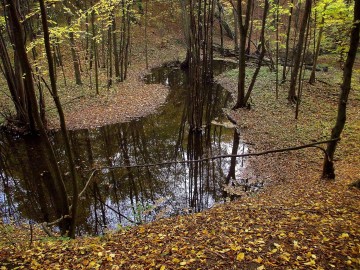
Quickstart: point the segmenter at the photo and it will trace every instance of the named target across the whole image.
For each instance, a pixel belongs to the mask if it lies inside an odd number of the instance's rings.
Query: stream
[[[92,129],[73,130],[69,132],[76,163],[80,176],[80,190],[85,186],[93,168],[106,167],[94,176],[79,203],[79,211],[77,233],[99,235],[108,230],[148,222],[165,217],[202,211],[226,200],[227,194],[224,190],[224,186],[230,178],[241,179],[248,161],[241,159],[219,159],[188,163],[176,163],[147,167],[120,167],[133,165],[192,160],[219,155],[235,153],[244,153],[248,151],[247,146],[239,141],[239,135],[223,114],[222,109],[228,107],[231,100],[231,95],[215,82],[204,87],[204,105],[201,111],[203,118],[203,125],[201,130],[194,131],[189,128],[189,120],[192,100],[189,94],[189,85],[186,73],[175,67],[161,67],[153,69],[145,79],[147,83],[159,83],[167,85],[170,90],[166,103],[155,114],[126,123],[115,124]],[[1,132],[0,137],[0,216],[3,222],[28,223],[36,223],[55,220],[59,211],[58,194],[49,180],[50,175],[45,154],[37,137],[18,137]],[[51,140],[68,189],[72,189],[61,134],[58,132],[51,135]],[[213,67],[215,75],[232,68],[236,68],[236,64],[216,60]]]

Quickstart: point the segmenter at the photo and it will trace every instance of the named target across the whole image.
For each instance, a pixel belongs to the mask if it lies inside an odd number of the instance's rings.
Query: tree
[[[291,0],[289,13],[287,29],[286,38],[285,53],[285,57],[283,66],[282,79],[282,83],[284,83],[286,79],[286,73],[288,61],[289,56],[289,52],[290,36],[291,27],[293,12],[293,6],[294,0]]]
[[[320,11],[321,16],[321,20],[318,35],[317,42],[314,54],[314,57],[312,69],[309,81],[310,84],[314,84],[315,82],[315,77],[317,62],[320,51],[321,42],[323,33],[324,27],[325,18],[323,13],[326,9],[327,5],[326,3],[322,11]]]
[[[72,20],[73,12],[69,9],[68,8],[67,21],[69,29],[69,35],[70,47],[73,65],[75,78],[75,81],[77,85],[82,85],[81,75],[80,66],[79,61],[80,63],[79,57],[75,49],[76,47],[75,43],[74,32],[72,29],[73,28],[72,24]],[[67,0],[63,3],[66,5],[67,4]]]
[[[78,189],[76,172],[74,160],[72,152],[70,145],[70,141],[66,127],[64,114],[62,108],[58,94],[55,76],[54,71],[54,63],[52,57],[50,45],[50,39],[46,11],[44,3],[44,0],[39,0],[40,6],[42,23],[43,27],[45,47],[47,58],[48,60],[49,74],[51,85],[51,94],[53,98],[57,108],[60,121],[61,130],[65,144],[66,154],[69,164],[73,190],[72,198],[71,213],[71,222],[69,230],[69,235],[72,239],[75,237],[76,219],[77,215],[78,193]]]
[[[299,34],[299,39],[295,50],[294,61],[294,65],[291,76],[290,87],[288,93],[288,99],[289,101],[294,103],[297,101],[298,97],[296,94],[296,88],[298,76],[301,64],[301,58],[304,45],[305,42],[306,44],[305,37],[306,29],[310,15],[312,2],[311,0],[306,0],[305,7],[301,24]]]
[[[14,46],[19,56],[21,68],[24,73],[24,83],[26,86],[26,91],[29,102],[29,108],[34,120],[34,125],[40,133],[40,137],[44,145],[48,159],[50,169],[51,177],[53,177],[58,186],[58,190],[62,201],[62,217],[69,216],[69,208],[67,200],[67,194],[64,182],[56,159],[55,154],[41,119],[38,108],[34,85],[32,69],[26,52],[24,38],[24,30],[20,22],[18,11],[18,7],[16,1],[6,0],[5,3],[9,13],[9,20],[11,21],[12,31],[14,38]],[[66,226],[63,231],[64,233],[70,227]]]
[[[15,108],[16,114],[15,118],[13,120],[17,128],[23,127],[23,131],[28,131],[35,133],[37,128],[31,106],[30,100],[28,96],[29,92],[27,88],[32,86],[26,83],[28,78],[23,77],[24,72],[23,67],[22,51],[16,48],[22,44],[20,44],[21,40],[25,40],[24,26],[16,24],[19,16],[18,11],[13,14],[9,11],[11,7],[6,7],[7,2],[3,0],[4,10],[5,15],[2,19],[0,27],[0,56],[1,62],[0,68],[6,80],[10,95]],[[7,39],[11,42],[12,46],[7,46]],[[8,48],[12,48],[12,51]],[[13,56],[13,62],[11,59]]]
[[[342,132],[346,122],[346,111],[348,99],[351,87],[352,71],[356,57],[359,42],[360,24],[360,0],[355,0],[354,13],[353,26],[351,31],[350,42],[350,47],[348,52],[346,61],[343,72],[343,81],[340,90],[340,94],[338,104],[338,110],[337,117],[335,125],[332,130],[331,135],[331,139],[336,139],[340,138]],[[337,140],[331,142],[327,144],[326,154],[324,158],[323,170],[322,174],[323,178],[334,179],[335,175],[333,162],[334,156],[338,141]]]
[[[260,37],[260,44],[259,48],[260,50],[258,60],[257,67],[253,75],[247,91],[245,91],[246,63],[246,40],[249,26],[251,6],[251,0],[248,1],[247,4],[246,14],[244,22],[242,20],[242,5],[240,0],[239,0],[237,9],[239,20],[240,37],[239,56],[239,66],[238,89],[238,94],[237,101],[233,109],[237,109],[239,108],[246,107],[251,94],[253,89],[265,55],[266,50],[265,47],[265,28],[267,15],[269,7],[269,1],[265,0],[264,3],[263,13]]]
[[[238,92],[237,101],[234,107],[236,109],[246,106],[245,97],[245,79],[246,71],[245,73],[246,59],[246,40],[248,32],[250,19],[251,8],[253,0],[247,0],[246,5],[246,10],[244,20],[243,17],[243,5],[241,0],[237,0],[237,7],[239,34],[240,39],[239,44],[239,64],[238,87]]]

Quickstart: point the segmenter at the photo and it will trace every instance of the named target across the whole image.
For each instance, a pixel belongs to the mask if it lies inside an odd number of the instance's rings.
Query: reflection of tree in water
[[[212,156],[215,144],[211,139],[216,137],[216,131],[219,130],[219,145],[221,148],[221,133],[222,127],[216,127],[212,126],[211,122],[216,116],[221,114],[220,110],[226,106],[229,100],[229,95],[224,96],[221,86],[214,84],[205,84],[205,86],[197,88],[196,90],[202,98],[202,100],[196,100],[191,92],[189,95],[186,108],[188,108],[187,115],[189,127],[187,139],[187,150],[186,154],[187,160],[195,160],[188,165],[189,175],[188,191],[189,193],[189,206],[195,211],[200,211],[205,208],[209,207],[210,201],[216,199],[216,179],[221,179],[222,169],[221,160],[196,162],[196,160]],[[218,171],[214,170],[217,166]],[[212,130],[215,133],[211,134]]]
[[[198,160],[205,157],[231,152],[230,135],[232,131],[211,123],[221,112],[222,108],[226,106],[230,96],[217,85],[208,85],[200,89],[202,98],[199,106],[194,106],[185,73],[179,70],[168,68],[147,80],[155,82],[160,81],[172,87],[167,102],[158,114],[124,124],[111,125],[91,130],[79,130],[70,132],[73,151],[80,177],[79,187],[85,187],[92,168],[124,166],[133,166],[137,164],[146,164],[171,161]],[[190,207],[195,212],[212,206],[215,201],[220,199],[222,195],[221,188],[230,164],[226,159],[186,164],[173,164],[162,166],[103,169],[95,174],[88,188],[79,201],[78,222],[78,234],[84,232],[101,235],[107,227],[115,228],[117,224],[129,225],[139,222],[147,222],[159,217],[181,213],[182,209]],[[57,219],[61,212],[61,199],[50,179],[45,179],[47,170],[46,157],[36,141],[27,142],[23,140],[15,141],[9,139],[15,146],[9,159],[5,159],[11,169],[5,171],[2,164],[2,178],[7,177],[3,182],[17,182],[17,192],[23,194],[19,197],[12,187],[10,198],[13,202],[14,207],[21,211],[23,216],[40,222]],[[64,175],[67,176],[67,166],[60,136],[55,134],[52,139]],[[197,120],[191,116],[193,112],[197,115]],[[40,186],[38,179],[43,176]]]
[[[54,180],[49,172],[48,159],[46,155],[46,151],[43,151],[42,143],[40,139],[36,137],[26,138],[17,140],[6,140],[7,144],[2,146],[1,157],[1,167],[2,189],[4,198],[4,205],[0,206],[3,209],[7,200],[8,213],[2,213],[2,219],[10,217],[21,223],[18,213],[21,212],[23,217],[38,222],[50,221],[58,218],[64,215],[68,214],[67,202],[64,202],[64,194],[61,194],[58,184]],[[67,219],[59,223],[60,228],[66,228]]]

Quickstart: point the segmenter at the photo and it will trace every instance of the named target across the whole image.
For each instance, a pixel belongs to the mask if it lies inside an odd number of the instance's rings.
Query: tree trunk
[[[303,49],[305,37],[307,22],[308,22],[311,10],[311,6],[312,2],[311,0],[306,0],[306,2],[303,17],[301,24],[299,35],[299,39],[296,47],[294,59],[294,65],[291,77],[290,87],[288,93],[288,100],[291,102],[295,103],[297,99],[296,90],[297,80],[301,62],[302,51]]]
[[[285,57],[283,66],[282,83],[284,83],[286,79],[286,74],[288,59],[290,39],[290,34],[292,19],[293,10],[293,6],[294,0],[291,0],[290,14],[288,20],[287,32],[286,36],[286,40]]]
[[[50,44],[49,30],[48,27],[46,11],[44,3],[44,0],[39,0],[40,6],[42,23],[43,27],[44,34],[44,38],[46,53],[48,61],[49,73],[50,80],[51,84],[52,95],[58,111],[60,122],[61,130],[65,144],[66,154],[69,164],[73,190],[72,198],[71,219],[71,224],[69,232],[69,236],[74,239],[75,237],[76,219],[77,215],[78,193],[78,189],[76,172],[74,159],[70,145],[70,141],[66,127],[65,119],[61,104],[58,95],[56,82],[54,72],[54,68],[51,51]]]
[[[120,68],[118,58],[119,58],[118,53],[118,47],[116,31],[117,31],[116,18],[115,14],[113,14],[112,29],[113,50],[114,66],[115,70],[115,74],[116,80],[119,80],[120,74]]]
[[[269,7],[269,3],[268,0],[265,0],[265,3],[263,11],[262,25],[260,37],[260,47],[261,49],[258,61],[258,64],[256,69],[252,77],[252,79],[244,99],[244,103],[247,104],[256,81],[256,79],[261,68],[263,58],[264,58],[266,50],[265,47],[265,28],[267,15]]]
[[[39,114],[34,85],[31,66],[26,52],[22,26],[19,19],[17,11],[17,7],[15,2],[10,0],[6,1],[9,12],[9,17],[13,29],[12,29],[14,36],[14,45],[20,60],[21,58],[20,64],[24,73],[24,78],[26,89],[27,95],[29,100],[30,110],[40,134],[41,140],[44,142],[52,172],[60,188],[60,195],[62,199],[62,206],[63,204],[62,215],[64,216],[69,214],[69,209],[67,199],[67,194],[64,182],[51,144],[48,137],[45,129],[42,122]]]
[[[324,20],[325,22],[324,16],[322,16],[321,22],[321,26],[319,30],[318,38],[317,42],[316,47],[314,58],[314,60],[310,77],[309,82],[310,84],[314,84],[315,82],[315,75],[316,71],[317,61],[319,55],[323,30]]]
[[[239,64],[238,87],[238,92],[237,101],[233,109],[237,109],[246,106],[245,99],[245,76],[246,56],[245,52],[246,48],[246,39],[248,31],[249,25],[252,0],[248,0],[247,2],[245,19],[243,23],[243,18],[242,11],[242,1],[238,0],[237,5],[237,11],[240,36],[239,49]]]
[[[95,84],[96,94],[99,95],[99,83],[98,64],[98,55],[96,37],[95,18],[95,12],[94,9],[91,13],[91,17],[92,35],[93,39],[92,44],[92,55],[94,55],[94,60],[95,78]]]
[[[341,86],[339,99],[338,106],[338,112],[336,121],[335,125],[332,130],[331,135],[331,139],[335,139],[340,138],[341,134],[346,122],[346,109],[349,95],[351,87],[351,83],[353,66],[355,61],[357,50],[359,42],[360,22],[360,0],[355,0],[354,13],[354,23],[353,27],[351,31],[350,46],[344,68],[343,73],[343,82]],[[324,160],[322,176],[324,178],[331,179],[335,179],[335,175],[333,161],[334,155],[337,145],[338,141],[334,141],[329,143],[328,143],[326,151],[327,155],[325,155]]]
[[[145,5],[145,36],[145,57],[146,69],[150,68],[149,67],[148,58],[148,0],[146,0]]]
[[[69,34],[70,47],[73,65],[75,78],[75,81],[77,85],[82,85],[81,74],[79,62],[79,58],[75,49],[75,42],[74,35],[73,31],[70,31]],[[68,25],[70,28],[71,26],[71,18],[69,15],[67,19]]]
[[[239,39],[238,35],[239,31],[238,21],[239,21],[236,10],[235,9],[234,7],[233,9],[234,25],[234,49],[236,53],[238,52],[239,48]]]

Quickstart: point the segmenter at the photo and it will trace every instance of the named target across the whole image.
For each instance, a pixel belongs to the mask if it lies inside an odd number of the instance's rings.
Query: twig
[[[218,159],[238,157],[244,157],[259,156],[274,153],[278,153],[298,150],[308,148],[317,148],[323,151],[329,160],[329,157],[326,151],[323,147],[318,146],[318,145],[341,140],[338,138],[334,139],[324,141],[316,142],[299,146],[270,150],[265,151],[261,152],[252,153],[248,153],[232,155],[221,155],[204,158],[193,160],[174,161],[154,163],[144,164],[127,165],[109,166],[101,167],[93,169],[91,176],[96,172],[101,170],[108,169],[108,170],[126,168],[152,167],[159,166],[175,164],[185,164],[192,163],[201,162]],[[89,181],[92,179],[88,180]]]
[[[94,170],[93,170],[88,179],[82,191],[79,193],[78,198],[80,199],[88,187],[93,177],[98,170],[96,169]]]

